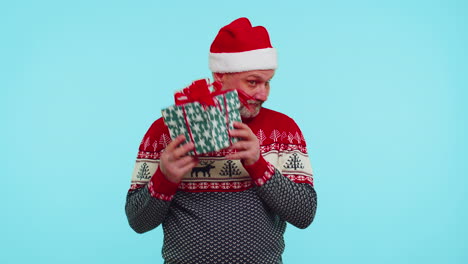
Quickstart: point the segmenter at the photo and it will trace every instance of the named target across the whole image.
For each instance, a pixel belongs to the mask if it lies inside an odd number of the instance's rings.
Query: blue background
[[[467,133],[468,41],[468,4],[464,1],[238,1],[229,3],[188,1],[45,1],[1,1],[0,6],[0,107],[1,111],[0,164],[1,180],[0,263],[161,263],[162,232],[160,228],[142,235],[135,234],[128,225],[124,212],[125,198],[139,143],[151,122],[160,116],[160,109],[173,103],[172,93],[196,79],[210,77],[207,62],[208,49],[219,28],[242,16],[248,16],[254,25],[264,25],[269,29],[273,45],[279,50],[279,68],[273,81],[271,94],[266,106],[283,112],[295,118],[305,135],[314,169],[319,205],[315,221],[307,230],[301,230],[288,226],[284,263],[468,263]]]

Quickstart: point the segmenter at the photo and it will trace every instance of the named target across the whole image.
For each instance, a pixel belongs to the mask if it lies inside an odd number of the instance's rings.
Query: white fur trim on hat
[[[266,48],[264,49],[260,49],[242,52],[230,53],[209,53],[209,67],[212,72],[221,73],[237,72],[241,72],[253,70],[262,70],[277,69],[277,53],[275,48]]]

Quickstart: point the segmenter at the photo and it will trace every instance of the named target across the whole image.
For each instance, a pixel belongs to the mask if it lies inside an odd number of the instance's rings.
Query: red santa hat
[[[234,21],[220,29],[210,48],[209,59],[209,66],[211,71],[219,73],[240,72],[254,70],[268,70],[277,68],[277,58],[276,49],[272,47],[268,32],[264,27],[260,26],[253,27],[248,19],[244,17]]]

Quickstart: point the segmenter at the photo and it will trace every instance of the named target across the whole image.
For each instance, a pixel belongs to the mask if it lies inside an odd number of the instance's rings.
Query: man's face
[[[240,113],[243,118],[250,118],[254,117],[258,114],[263,103],[267,100],[270,89],[270,80],[274,77],[275,70],[255,70],[236,73],[215,73],[215,79],[219,81],[223,84],[223,90],[227,90],[234,89],[241,90],[253,98],[248,101],[248,106],[242,105],[241,103]]]

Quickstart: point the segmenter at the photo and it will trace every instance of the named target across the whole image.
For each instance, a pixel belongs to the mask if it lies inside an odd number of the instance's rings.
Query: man
[[[312,181],[312,171],[308,157],[304,137],[295,122],[285,115],[262,107],[270,92],[270,82],[277,68],[276,51],[271,45],[268,33],[264,27],[252,27],[248,19],[240,18],[221,29],[211,46],[209,60],[214,79],[222,84],[225,90],[236,89],[245,100],[240,110],[243,122],[234,123],[234,130],[229,131],[230,136],[240,139],[228,149],[196,157],[187,155],[194,147],[193,143],[186,143],[182,134],[170,142],[168,129],[161,118],[155,121],[143,138],[132,179],[132,185],[127,195],[126,212],[130,226],[138,233],[147,232],[162,224],[164,232],[164,244],[162,252],[165,263],[282,263],[281,256],[285,246],[283,237],[287,222],[299,228],[306,228],[314,219],[316,208],[316,196]]]

